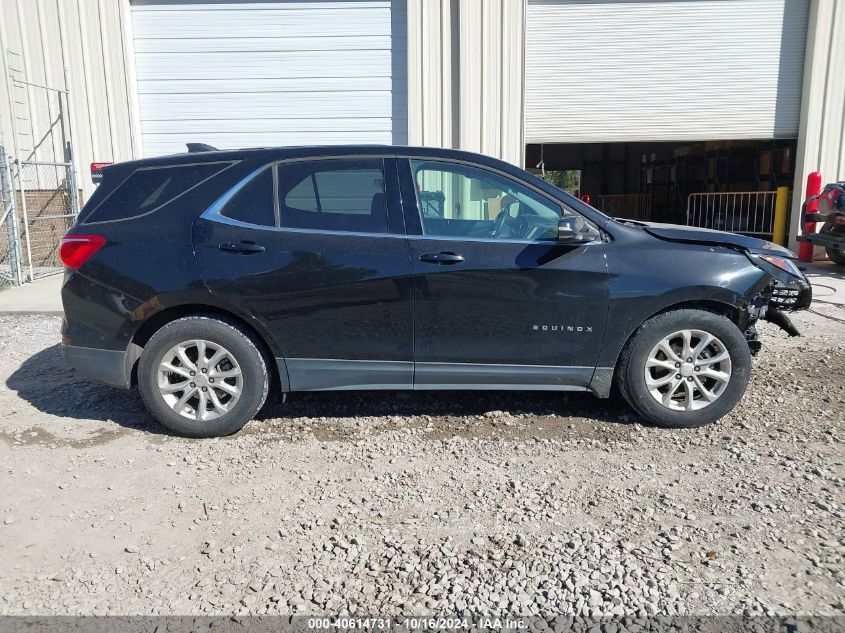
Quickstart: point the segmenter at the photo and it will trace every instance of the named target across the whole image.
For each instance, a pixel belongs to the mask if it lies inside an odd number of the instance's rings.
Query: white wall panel
[[[526,50],[526,142],[565,142],[766,138],[795,138],[798,132],[804,51],[810,0],[528,0]]]
[[[460,56],[459,65],[460,87],[460,147],[496,157],[518,165],[524,161],[524,146],[521,126],[524,84],[523,64],[524,60],[525,11],[523,2],[511,0],[460,0]]]
[[[347,143],[407,143],[406,33],[404,3],[399,0],[363,0],[294,2],[182,2],[178,0],[140,0],[132,4],[135,67],[144,155],[184,151],[186,142],[204,142],[223,148],[269,145]]]
[[[800,136],[797,151],[796,170],[790,227],[790,248],[796,248],[796,237],[800,232],[801,207],[804,197],[806,179],[810,172],[819,171],[822,175],[823,183],[845,180],[845,71],[845,39],[841,35],[845,30],[845,3],[840,0],[812,0],[807,42]]]
[[[523,124],[524,0],[408,0],[408,39],[409,129],[412,144],[458,148],[479,152],[521,165],[524,157]]]
[[[124,53],[124,27],[127,22],[129,9],[128,0],[0,0],[0,61],[5,61],[0,66],[0,142],[11,155],[17,149],[19,157],[48,161],[61,159],[61,148],[50,142],[49,130],[57,115],[55,100],[48,100],[38,88],[24,89],[12,86],[13,95],[8,93],[7,68],[17,79],[69,89],[71,134],[74,145],[78,182],[86,197],[93,191],[89,168],[90,162],[128,160],[135,157],[136,129],[132,106],[134,87],[127,79],[132,73]],[[16,116],[17,139],[13,137],[11,119]]]
[[[457,117],[457,53],[453,45],[453,36],[458,26],[454,23],[457,17],[452,0],[408,0],[408,131],[410,144],[415,145],[439,147],[456,147]]]

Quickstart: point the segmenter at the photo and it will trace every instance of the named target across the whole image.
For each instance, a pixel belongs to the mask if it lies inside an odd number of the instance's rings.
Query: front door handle
[[[430,263],[434,263],[442,265],[450,265],[464,262],[465,260],[463,256],[450,252],[441,252],[439,253],[434,253],[424,254],[419,257],[420,261]]]
[[[244,254],[251,254],[263,252],[265,251],[265,247],[250,241],[241,241],[237,242],[233,242],[223,243],[219,245],[219,249],[223,251]]]

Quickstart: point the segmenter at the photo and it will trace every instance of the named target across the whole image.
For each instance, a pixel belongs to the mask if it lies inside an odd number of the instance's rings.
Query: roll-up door
[[[325,0],[240,2],[236,1],[132,0],[132,30],[143,152],[148,155],[185,151],[185,142],[204,142],[221,148],[338,143],[405,143],[407,136],[406,44],[404,2],[397,0]]]
[[[526,139],[527,143],[789,138],[797,137],[802,87],[802,75],[809,6],[809,0],[528,0],[526,42]]]

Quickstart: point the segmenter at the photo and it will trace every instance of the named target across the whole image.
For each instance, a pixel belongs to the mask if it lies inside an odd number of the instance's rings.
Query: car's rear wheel
[[[646,321],[633,336],[624,349],[617,368],[617,380],[620,391],[630,406],[647,420],[659,426],[676,427],[696,427],[711,423],[727,414],[740,400],[746,389],[751,369],[751,354],[745,338],[733,322],[724,316],[703,310],[683,309],[660,314]]]
[[[827,256],[834,262],[840,265],[845,265],[845,244],[837,244],[839,245],[826,246],[825,249]],[[820,232],[822,234],[828,234],[832,235],[836,233],[835,229],[833,224],[829,223],[823,226]]]
[[[227,435],[240,430],[260,409],[266,399],[269,388],[268,364],[256,341],[235,324],[216,317],[199,315],[182,318],[167,324],[152,336],[145,347],[138,365],[138,384],[144,402],[156,419],[176,433],[194,437],[211,437]]]

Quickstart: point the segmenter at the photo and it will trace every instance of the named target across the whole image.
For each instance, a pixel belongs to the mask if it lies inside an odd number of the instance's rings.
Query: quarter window
[[[205,163],[207,164],[179,165],[139,169],[134,172],[122,183],[85,219],[85,223],[131,218],[151,212],[163,206],[229,166],[232,163]]]
[[[428,236],[501,239],[508,240],[535,240],[556,239],[558,221],[568,210],[517,182],[485,170],[457,163],[411,160],[411,166],[416,186],[423,233]]]
[[[226,217],[246,223],[263,226],[275,226],[275,219],[273,197],[273,186],[272,167],[268,167],[254,177],[245,185],[238,192],[226,205],[222,213]]]
[[[294,228],[378,233],[387,231],[387,215],[384,191],[385,185],[381,159],[329,159],[298,163],[282,164],[278,166],[278,180],[280,207],[280,223],[282,227]]]

